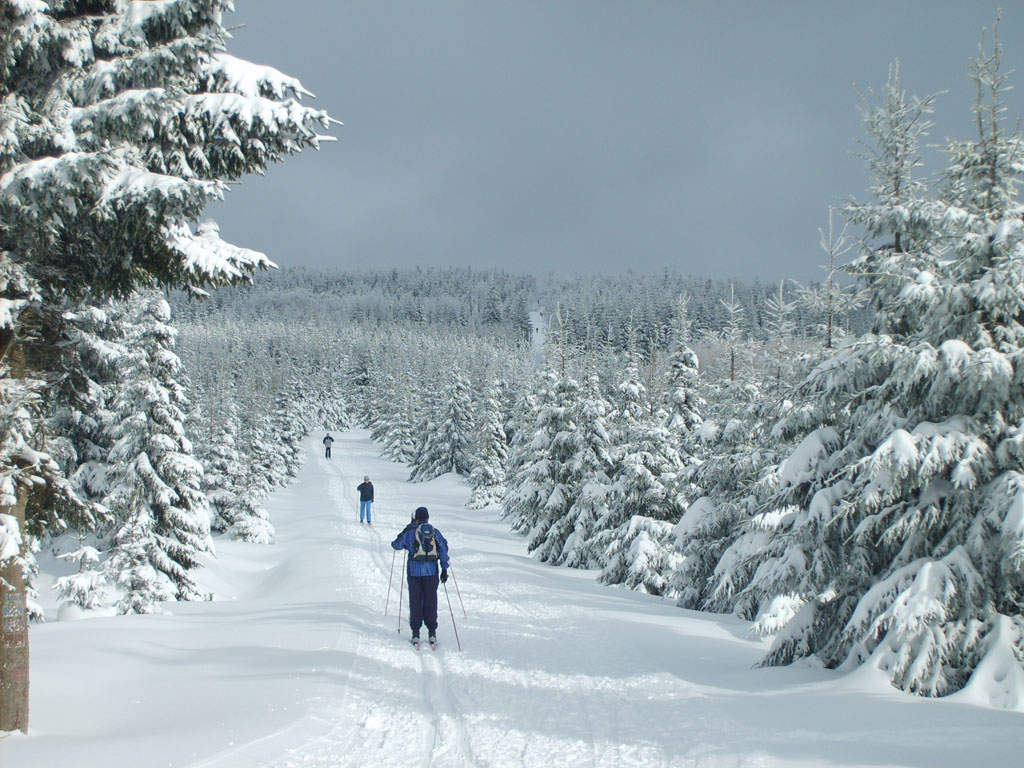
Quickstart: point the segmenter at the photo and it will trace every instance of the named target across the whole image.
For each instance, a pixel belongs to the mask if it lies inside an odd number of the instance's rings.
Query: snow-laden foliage
[[[781,461],[752,463],[761,469],[738,488],[728,504],[712,495],[692,504],[677,527],[685,559],[680,572],[685,604],[757,617],[757,629],[775,635],[764,663],[775,664],[813,655],[830,667],[872,664],[901,689],[925,695],[944,695],[969,685],[977,670],[999,666],[1011,678],[1020,676],[1024,576],[1021,431],[1024,421],[1021,358],[1024,341],[1024,308],[1018,292],[1024,281],[1024,235],[1016,186],[1024,166],[1024,142],[1003,120],[1006,77],[1001,71],[999,41],[972,60],[971,75],[978,87],[977,139],[949,144],[950,165],[939,192],[931,197],[911,179],[927,103],[906,97],[892,78],[879,105],[867,111],[877,202],[850,209],[868,231],[855,269],[863,272],[876,310],[876,330],[817,363],[796,394],[800,406],[785,409],[765,438],[794,446]],[[891,174],[903,174],[902,182],[893,187]]]
[[[270,263],[262,254],[223,242],[214,223],[201,221],[206,204],[222,197],[232,182],[302,148],[319,146],[328,116],[299,102],[307,93],[293,77],[228,56],[222,15],[232,7],[228,0],[178,0],[174,2],[16,2],[0,7],[0,342],[4,403],[16,406],[1,428],[3,492],[26,501],[22,548],[29,553],[41,536],[58,536],[70,528],[92,540],[111,536],[106,526],[113,520],[122,580],[138,598],[128,609],[149,610],[164,596],[195,597],[188,572],[197,564],[191,550],[207,546],[198,479],[202,473],[178,427],[178,382],[172,382],[173,354],[156,352],[147,363],[154,383],[149,392],[132,391],[143,342],[126,334],[116,308],[106,302],[158,284],[201,294],[206,287],[240,283]],[[163,456],[160,468],[128,454],[131,431],[155,436],[150,459]],[[84,576],[61,591],[75,602],[91,605],[100,577]],[[146,402],[155,424],[144,424],[128,405]]]
[[[253,470],[248,456],[240,452],[238,439],[242,421],[238,414],[238,403],[233,399],[228,399],[218,421],[211,420],[206,429],[201,425],[196,426],[202,436],[197,456],[204,466],[203,489],[209,501],[212,514],[210,524],[211,530],[218,533],[226,533],[234,538],[255,543],[269,543],[273,541],[274,529],[260,505],[261,493],[253,489]],[[262,488],[263,493],[270,489]]]
[[[115,519],[116,534],[107,565],[113,581],[124,593],[117,607],[124,613],[149,613],[156,609],[159,602],[170,598],[195,599],[201,596],[189,572],[199,565],[199,553],[211,551],[209,502],[202,491],[203,467],[193,455],[192,444],[185,435],[184,423],[188,402],[179,380],[180,362],[174,351],[176,332],[169,324],[170,310],[166,300],[156,294],[143,294],[132,303],[133,317],[126,344],[132,350],[125,360],[124,385],[111,406],[117,418],[112,435],[110,486],[105,502]]]
[[[699,362],[697,356],[683,339],[678,339],[667,361],[666,382],[663,407],[666,413],[665,426],[671,433],[689,437],[702,423],[701,411],[704,404],[698,390]]]
[[[605,564],[598,579],[605,584],[622,584],[629,588],[648,594],[672,596],[670,577],[682,560],[676,550],[673,525],[668,522],[636,514],[615,532],[604,552]]]
[[[504,417],[499,400],[501,383],[496,380],[490,385],[479,406],[480,415],[477,420],[478,443],[475,449],[476,462],[470,476],[470,482],[473,492],[467,505],[471,508],[481,508],[500,502],[505,492],[505,466],[507,462],[507,438],[504,427]]]
[[[471,447],[474,427],[470,383],[457,367],[452,371],[449,385],[435,400],[433,406],[423,417],[417,428],[418,445],[411,464],[412,468],[410,479],[417,481],[429,480],[448,472],[468,476],[472,470]]]
[[[871,199],[866,202],[851,201],[842,209],[846,218],[865,231],[857,256],[846,269],[860,278],[867,290],[875,329],[885,328],[904,329],[909,318],[904,317],[905,309],[901,302],[892,301],[910,270],[929,261],[927,251],[934,238],[934,212],[929,205],[926,185],[916,174],[922,164],[921,145],[933,125],[929,117],[934,108],[935,96],[921,98],[910,95],[903,89],[899,62],[890,67],[888,80],[881,92],[869,89],[862,93],[860,109],[867,138],[862,154],[871,178],[869,189]]]
[[[174,285],[202,286],[236,282],[268,262],[264,255],[222,242],[214,225],[196,226],[206,204],[224,195],[227,181],[258,171],[285,155],[320,143],[318,129],[328,124],[327,113],[299,104],[305,92],[297,81],[267,67],[260,67],[226,55],[222,15],[232,7],[228,0],[184,0],[156,3],[109,0],[93,3],[7,5],[0,19],[0,91],[6,94],[0,116],[0,221],[4,221],[0,249],[47,287],[78,295],[87,290],[128,295],[143,277]]]
[[[582,388],[572,380],[563,380],[556,392],[557,402],[569,404],[561,405],[567,424],[555,433],[551,446],[553,452],[552,459],[560,461],[559,482],[542,508],[530,533],[528,548],[542,561],[579,567],[594,565],[590,549],[591,539],[599,519],[607,514],[607,496],[610,488],[613,465],[610,436],[606,424],[608,405],[600,393],[597,376],[589,376]]]
[[[109,454],[112,443],[112,431],[116,417],[110,408],[113,395],[122,383],[125,370],[121,364],[128,353],[125,343],[128,326],[125,305],[108,301],[104,306],[81,305],[66,311],[57,323],[64,341],[58,366],[60,376],[51,392],[52,400],[48,428],[55,437],[48,442],[48,450],[62,466],[82,498],[100,502],[108,489],[107,477],[110,471]]]
[[[77,564],[79,568],[75,573],[61,577],[56,581],[55,588],[63,600],[88,609],[100,608],[106,596],[108,588],[107,576],[99,565],[101,561],[101,553],[92,546],[82,545],[78,549],[60,556],[61,558]]]
[[[693,408],[694,392],[687,393],[685,383],[676,387],[672,357],[669,364],[667,399],[680,405],[680,409],[666,416],[655,411],[635,365],[627,364],[623,380],[618,384],[611,451],[613,462],[605,509],[596,522],[588,543],[588,561],[604,568],[600,579],[607,583],[624,583],[657,594],[664,593],[670,571],[657,571],[671,559],[673,543],[669,534],[671,527],[657,526],[659,522],[676,521],[681,511],[684,462],[679,450],[687,434],[685,424],[699,422],[699,416]],[[664,554],[652,558],[649,540],[668,547]],[[643,541],[633,546],[641,528]],[[674,428],[663,426],[663,422],[674,424]]]
[[[560,436],[573,428],[566,403],[576,398],[580,386],[572,379],[560,380],[552,371],[545,371],[538,376],[530,399],[529,420],[524,419],[511,450],[508,488],[503,504],[503,513],[515,531],[531,535],[544,516],[562,514],[568,509],[567,500],[568,488],[567,481],[569,457],[565,441]]]
[[[753,494],[766,468],[779,459],[786,443],[768,436],[772,408],[765,405],[763,393],[755,384],[727,385],[716,388],[708,399],[712,417],[703,422],[695,435],[701,459],[688,465],[685,509],[675,528],[677,550],[682,557],[680,567],[672,576],[672,591],[678,595],[681,607],[729,612],[735,608],[735,600],[751,575],[749,555],[756,554],[763,535],[757,528],[746,528],[754,513]]]
[[[416,398],[414,388],[410,386],[405,388],[390,415],[382,440],[384,455],[396,461],[410,463],[415,458],[416,446],[415,419],[416,415]]]

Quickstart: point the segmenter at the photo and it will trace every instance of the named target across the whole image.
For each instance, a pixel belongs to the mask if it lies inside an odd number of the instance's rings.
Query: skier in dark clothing
[[[438,530],[428,523],[429,515],[427,508],[420,507],[415,510],[413,519],[391,544],[395,550],[405,549],[408,553],[407,579],[409,596],[409,617],[413,646],[419,647],[421,625],[425,623],[428,631],[428,640],[432,648],[436,648],[437,610],[437,592],[439,584],[447,581],[449,562],[447,541]]]
[[[323,444],[325,447],[325,457],[329,459],[331,456],[331,447],[334,441],[333,437],[328,433],[323,439]]]
[[[360,495],[360,522],[364,522],[364,515],[366,523],[372,524],[371,509],[374,498],[374,488],[370,480],[369,476],[364,476],[364,482],[358,485],[356,489]]]

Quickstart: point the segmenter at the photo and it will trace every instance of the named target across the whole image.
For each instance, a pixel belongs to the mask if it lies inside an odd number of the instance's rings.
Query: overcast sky
[[[469,265],[541,273],[652,271],[666,266],[686,274],[720,277],[817,277],[817,234],[829,204],[863,192],[866,181],[861,161],[852,154],[861,131],[854,84],[881,86],[892,58],[901,58],[907,90],[922,94],[941,90],[933,139],[970,136],[971,87],[966,77],[967,62],[1000,3],[985,0],[720,2],[569,0],[452,1],[238,0],[230,52],[298,76],[342,126],[336,132],[339,142],[285,161],[264,178],[250,178],[212,211],[229,240],[267,252],[280,265],[340,266]],[[1008,7],[1001,28],[1008,67],[1024,69],[1024,7]],[[1012,118],[1024,114],[1024,70],[1010,100]]]

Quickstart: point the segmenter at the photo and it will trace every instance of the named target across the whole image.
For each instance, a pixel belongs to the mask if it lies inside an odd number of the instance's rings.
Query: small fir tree
[[[482,508],[499,502],[505,494],[505,464],[507,460],[507,447],[502,414],[499,402],[500,383],[494,380],[481,403],[481,415],[478,420],[480,437],[476,452],[477,462],[470,476],[470,482],[473,492],[467,506],[471,508]]]
[[[455,369],[452,373],[450,384],[438,411],[424,425],[417,454],[414,459],[410,479],[414,481],[429,480],[448,472],[468,476],[472,468],[470,453],[473,425],[471,395],[469,383],[459,370]]]
[[[208,502],[201,489],[203,469],[193,455],[191,443],[184,435],[184,409],[188,406],[182,385],[177,381],[181,364],[173,351],[175,335],[167,302],[160,295],[146,294],[133,301],[134,317],[126,342],[132,351],[126,361],[125,385],[112,405],[118,419],[110,462],[117,467],[106,502],[116,521],[117,531],[109,565],[115,581],[126,593],[118,608],[123,612],[152,612],[156,603],[169,597],[186,600],[202,598],[189,572],[198,566],[200,553],[211,551]]]

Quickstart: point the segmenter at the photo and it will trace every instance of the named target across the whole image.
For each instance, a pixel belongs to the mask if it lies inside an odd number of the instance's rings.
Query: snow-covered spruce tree
[[[743,306],[735,297],[735,285],[731,285],[729,298],[720,300],[725,315],[724,322],[720,335],[722,344],[727,350],[729,361],[728,369],[730,383],[736,383],[738,368],[742,363],[743,353],[743,346],[749,337],[744,330]]]
[[[649,394],[643,382],[635,356],[630,353],[625,365],[624,375],[614,381],[608,416],[613,441],[617,443],[623,442],[627,434],[641,421],[650,417],[651,410]]]
[[[869,297],[876,330],[884,329],[886,333],[907,331],[911,319],[902,316],[904,303],[891,301],[902,288],[911,270],[930,267],[931,259],[928,254],[935,237],[935,209],[928,197],[926,183],[916,175],[921,165],[921,144],[934,124],[929,118],[937,96],[921,98],[908,94],[903,88],[899,61],[890,66],[888,79],[882,90],[867,89],[861,93],[860,113],[867,137],[861,154],[871,177],[868,202],[849,201],[842,209],[845,218],[865,231],[859,243],[859,255],[845,268],[861,280]]]
[[[208,501],[201,489],[203,471],[184,432],[184,412],[188,403],[179,380],[180,363],[173,351],[175,331],[170,325],[170,308],[159,294],[144,293],[132,302],[133,319],[125,344],[132,350],[125,361],[125,382],[111,406],[117,417],[111,459],[110,489],[105,502],[114,518],[117,531],[107,564],[114,583],[125,592],[117,607],[121,613],[147,613],[155,611],[159,602],[170,598],[193,599],[201,597],[189,572],[199,565],[199,553],[211,551]]]
[[[456,367],[452,372],[449,385],[441,400],[437,404],[432,420],[425,425],[423,434],[419,435],[419,445],[412,464],[411,481],[423,481],[432,479],[448,472],[468,476],[472,468],[470,452],[473,428],[473,418],[470,385],[460,370]]]
[[[100,307],[84,305],[65,314],[63,327],[67,342],[63,348],[66,360],[56,393],[52,391],[54,409],[49,420],[49,428],[57,441],[66,440],[68,445],[62,450],[51,448],[53,454],[63,453],[62,463],[76,490],[82,497],[94,501],[100,501],[106,495],[109,453],[113,440],[111,433],[115,418],[108,407],[113,396],[122,384],[123,367],[119,363],[127,352],[124,345],[126,329],[126,306],[119,302],[109,302]]]
[[[260,544],[273,543],[275,530],[261,504],[270,489],[264,477],[258,475],[259,469],[239,451],[240,443],[241,420],[239,416],[237,395],[233,391],[226,402],[214,437],[204,456],[204,488],[213,511],[211,527],[238,540]]]
[[[788,374],[792,371],[791,358],[792,350],[790,342],[795,331],[795,324],[793,318],[797,302],[785,293],[785,280],[780,280],[778,288],[766,301],[764,326],[767,335],[768,351],[773,369],[772,374],[776,387],[791,383]]]
[[[275,485],[283,481],[283,474],[275,477],[273,473],[279,471],[272,447],[269,443],[269,419],[265,416],[255,416],[242,417],[237,444],[243,473],[236,491],[234,504],[231,510],[231,533],[241,539],[258,543],[269,543],[273,537],[273,529],[262,503]]]
[[[688,462],[684,475],[689,487],[685,511],[676,526],[676,548],[682,559],[670,582],[681,607],[704,610],[732,610],[730,584],[734,583],[731,571],[720,571],[718,567],[724,553],[743,533],[742,525],[750,519],[754,507],[751,488],[768,468],[780,459],[786,443],[767,439],[773,411],[765,406],[759,390],[749,386],[734,386],[724,382],[707,401],[710,415],[696,431],[700,460]]]
[[[425,391],[421,390],[422,393],[413,425],[413,434],[414,444],[410,466],[414,474],[419,458],[424,455],[433,436],[440,428],[440,424],[443,393],[435,387]]]
[[[237,401],[233,395],[228,397],[219,414],[219,423],[213,427],[213,434],[199,455],[204,468],[203,489],[210,503],[212,514],[210,528],[217,533],[226,533],[235,538],[256,543],[270,543],[273,538],[273,529],[257,502],[255,506],[249,493],[251,468],[248,461],[243,461],[238,449],[239,420]]]
[[[224,243],[213,226],[195,226],[207,202],[223,195],[226,181],[260,170],[283,155],[318,143],[317,127],[327,123],[327,114],[301,106],[298,99],[304,92],[297,81],[269,68],[256,67],[222,53],[227,34],[220,20],[231,4],[226,0],[181,0],[171,3],[130,3],[123,0],[93,0],[55,5],[38,2],[3,3],[0,13],[0,257],[5,264],[1,298],[18,303],[33,297],[48,307],[87,291],[98,297],[129,294],[137,285],[157,282],[194,288],[241,280],[267,261],[262,255]],[[16,684],[4,677],[0,730],[27,729],[27,673]],[[5,579],[16,558],[4,547],[0,601],[13,590],[17,603],[24,603],[23,578]],[[4,311],[1,355],[6,358],[20,339],[20,316]],[[27,645],[0,643],[0,670],[27,665]],[[10,527],[24,546],[27,533],[19,511]],[[3,376],[25,379],[24,367],[19,364],[8,367]],[[28,491],[14,489],[14,508],[24,509]],[[0,445],[16,445],[14,432],[3,434]],[[25,281],[5,279],[15,268]],[[43,456],[33,456],[35,466],[44,466]]]
[[[562,462],[565,479],[560,504],[546,504],[540,520],[531,535],[528,547],[540,561],[577,567],[587,567],[594,564],[589,547],[597,521],[607,514],[607,500],[613,463],[610,438],[605,421],[609,406],[600,393],[598,377],[591,375],[575,397],[569,400],[568,410],[572,428],[555,434],[552,459]]]
[[[89,609],[99,608],[106,596],[108,581],[106,574],[100,565],[101,555],[97,549],[82,542],[78,548],[58,557],[76,563],[79,568],[75,573],[58,578],[54,587],[63,599],[61,611],[68,610],[68,605]]]
[[[267,490],[254,477],[252,472],[247,472],[244,476],[244,484],[237,493],[231,511],[231,524],[227,531],[229,535],[242,541],[260,544],[271,544],[274,540],[275,530],[266,510],[262,505],[262,500],[267,496]]]
[[[624,416],[619,422],[613,447],[614,467],[605,512],[597,521],[589,547],[591,561],[604,567],[599,580],[609,584],[623,583],[650,593],[661,594],[665,592],[671,570],[677,561],[671,524],[679,518],[682,508],[679,492],[683,463],[676,446],[681,436],[663,426],[657,416],[644,407],[635,417]],[[619,389],[620,393],[640,393],[629,398],[642,402],[648,399],[635,367],[629,366]]]
[[[392,416],[392,420],[383,438],[384,455],[398,462],[407,463],[413,460],[417,443],[415,431],[417,398],[412,384],[404,386],[401,398]]]
[[[503,515],[508,519],[513,530],[528,535],[539,525],[547,507],[567,509],[564,503],[567,496],[567,481],[565,441],[556,441],[557,437],[572,427],[567,403],[578,395],[578,384],[571,379],[561,380],[551,371],[545,371],[538,375],[531,394],[525,394],[520,401],[524,413],[533,412],[532,423],[523,421],[511,450],[507,492],[503,501]]]
[[[373,404],[371,394],[371,389],[374,379],[374,372],[371,356],[371,351],[365,346],[360,345],[351,355],[345,375],[352,402],[352,411],[358,424],[364,425],[372,414]]]
[[[258,484],[265,487],[267,493],[274,488],[284,486],[287,481],[287,473],[279,448],[271,414],[263,412],[258,407],[244,416],[243,428],[242,457],[254,470],[253,477],[258,479]],[[269,411],[269,404],[265,406]]]
[[[826,226],[819,230],[819,244],[827,259],[822,266],[826,274],[824,285],[801,287],[799,300],[814,314],[821,318],[820,328],[826,350],[835,348],[837,341],[846,336],[846,329],[839,325],[837,320],[850,314],[862,304],[866,294],[842,284],[838,278],[841,268],[841,260],[853,246],[846,223],[836,232],[833,210],[830,206],[828,210]]]
[[[643,593],[672,597],[676,594],[672,586],[672,576],[683,561],[675,546],[675,529],[672,523],[643,515],[635,515],[614,531],[605,550],[606,562],[598,578],[601,582],[607,584],[620,584]]]
[[[227,411],[219,424],[213,427],[207,440],[202,441],[196,451],[196,456],[200,461],[204,469],[202,490],[208,499],[211,511],[210,527],[212,532],[223,533],[230,526],[229,511],[234,504],[241,467],[235,441],[237,433],[237,415],[230,412],[235,410],[233,402],[225,406]]]
[[[47,368],[58,371],[56,382],[49,389],[47,428],[49,436],[47,450],[59,463],[78,497],[93,504],[95,516],[62,518],[51,534],[67,531],[75,534],[75,551],[58,556],[79,563],[78,573],[58,580],[55,588],[63,601],[87,609],[96,608],[107,593],[107,574],[101,563],[101,551],[110,545],[103,536],[108,533],[109,513],[103,502],[109,491],[109,478],[112,468],[110,457],[116,416],[109,408],[114,396],[123,385],[126,324],[126,306],[118,302],[108,302],[100,308],[84,304],[71,311],[64,311],[62,319],[49,327],[61,334],[63,341],[58,347],[62,360]],[[48,347],[35,338],[28,345],[31,350],[44,350]]]
[[[270,422],[273,455],[280,464],[283,477],[280,484],[295,476],[301,466],[303,458],[301,443],[308,431],[304,418],[305,413],[304,400],[297,387],[297,379],[293,378],[274,397]]]
[[[509,440],[505,465],[506,489],[501,501],[503,517],[510,518],[512,530],[519,530],[516,525],[517,516],[511,513],[512,496],[524,478],[522,471],[530,461],[532,454],[530,449],[538,414],[538,398],[540,382],[548,376],[548,372],[537,372],[525,382],[505,420],[504,429],[506,436]],[[548,389],[552,394],[554,385],[552,380]]]
[[[701,411],[704,404],[699,392],[699,362],[697,356],[687,343],[685,337],[677,335],[672,351],[668,359],[665,377],[664,411],[666,415],[665,426],[669,431],[679,436],[683,443],[702,424]]]
[[[504,420],[499,401],[501,383],[496,379],[490,386],[480,404],[480,415],[478,419],[478,444],[475,452],[476,462],[470,476],[470,481],[473,491],[467,506],[476,510],[499,502],[505,494],[505,466],[507,459],[506,437],[503,425]]]
[[[509,451],[506,466],[510,465],[513,460],[511,455],[512,447],[516,440],[518,430],[524,421],[531,422],[534,415],[533,398],[531,387],[533,375],[516,371],[514,380],[507,378],[499,378],[499,395],[498,400],[502,418],[502,425]]]
[[[943,695],[972,683],[995,703],[1013,705],[1024,692],[1024,548],[1022,542],[1024,379],[1020,372],[1024,339],[1024,315],[1017,289],[1024,279],[1024,240],[1016,182],[1024,169],[1024,141],[1003,123],[1006,76],[1000,71],[1001,48],[997,38],[990,53],[982,48],[970,67],[977,88],[977,140],[952,142],[945,192],[935,208],[934,233],[946,234],[953,247],[951,258],[922,257],[933,268],[909,273],[899,297],[911,307],[897,317],[915,321],[886,335],[865,337],[817,367],[803,387],[815,409],[800,416],[803,444],[779,469],[779,491],[758,500],[763,514],[784,513],[775,535],[787,543],[780,562],[803,561],[799,569],[766,563],[757,580],[764,599],[792,594],[801,604],[777,635],[766,663],[782,663],[815,653],[827,666],[873,664],[898,688],[925,695]],[[780,431],[797,429],[783,419]]]
[[[328,431],[345,430],[349,428],[351,420],[342,373],[346,367],[346,360],[316,361],[315,367],[310,376],[311,391],[309,401],[315,415],[309,421],[309,427]]]
[[[368,394],[373,402],[373,406],[363,426],[369,430],[371,439],[380,444],[385,443],[388,434],[394,422],[400,402],[398,395],[398,385],[393,375],[388,372],[381,372],[375,376],[373,386]]]

